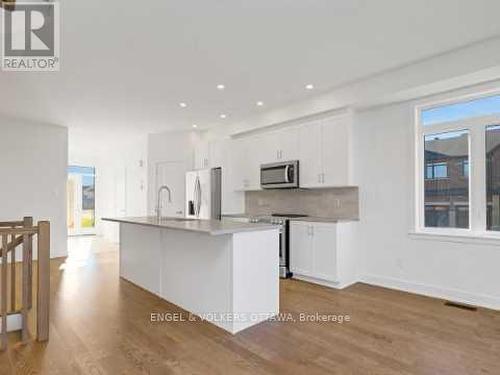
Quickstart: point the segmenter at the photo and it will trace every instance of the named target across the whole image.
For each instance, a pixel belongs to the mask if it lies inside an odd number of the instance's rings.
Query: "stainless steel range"
[[[290,220],[296,218],[307,217],[307,215],[293,214],[283,214],[277,213],[269,216],[252,217],[249,222],[271,224],[279,226],[279,231],[280,235],[279,240],[279,255],[280,263],[279,265],[281,278],[288,278],[292,276],[290,269]]]

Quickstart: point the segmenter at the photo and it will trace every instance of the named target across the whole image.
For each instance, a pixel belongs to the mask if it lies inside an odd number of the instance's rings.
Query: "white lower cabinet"
[[[290,270],[295,274],[299,274],[308,276],[312,276],[313,272],[313,243],[311,235],[311,226],[308,224],[297,222],[290,222]]]
[[[295,278],[339,289],[349,286],[357,281],[357,258],[353,242],[353,229],[356,223],[352,222],[331,223],[290,221],[290,269]]]
[[[297,222],[290,223],[290,263],[291,270],[294,275],[300,275],[333,282],[337,282],[337,224],[321,223]]]
[[[316,224],[311,226],[312,247],[313,259],[313,276],[317,278],[329,281],[338,281],[337,274],[338,263],[337,260],[337,224]]]

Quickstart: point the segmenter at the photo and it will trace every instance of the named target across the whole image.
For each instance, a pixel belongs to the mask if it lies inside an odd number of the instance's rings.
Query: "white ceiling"
[[[0,73],[0,113],[83,129],[96,130],[153,132],[172,129],[190,129],[193,122],[204,128],[238,122],[260,111],[303,99],[340,85],[500,34],[500,2],[496,0],[201,0],[152,0],[145,2],[134,0],[62,1],[62,71],[55,73]],[[314,83],[315,89],[309,92],[303,88],[308,83]],[[226,84],[226,90],[218,91],[215,86],[219,83]],[[266,104],[259,108],[254,104],[261,99]],[[221,113],[229,114],[225,121],[218,118]],[[186,102],[189,107],[182,109],[178,102]]]

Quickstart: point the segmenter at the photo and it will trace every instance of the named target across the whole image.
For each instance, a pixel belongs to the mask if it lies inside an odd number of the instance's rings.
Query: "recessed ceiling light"
[[[193,124],[192,126],[193,128],[197,128],[198,127],[197,124]]]
[[[256,105],[258,106],[262,106],[265,104],[261,101],[257,101]]]
[[[222,119],[226,119],[227,117],[227,115],[225,114],[220,114],[220,118]]]
[[[187,106],[188,105],[184,102],[181,102],[180,104],[179,102],[179,106],[183,108],[186,108]]]
[[[219,84],[216,86],[218,90],[223,90],[225,89],[225,85],[223,84]]]
[[[314,89],[314,85],[312,84],[307,84],[305,87],[305,89],[310,90]]]

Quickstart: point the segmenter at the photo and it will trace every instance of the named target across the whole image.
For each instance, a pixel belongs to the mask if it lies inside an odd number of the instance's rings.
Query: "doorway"
[[[95,168],[86,166],[77,166],[73,165],[68,167],[67,194],[67,213],[68,235],[82,235],[95,234]]]

